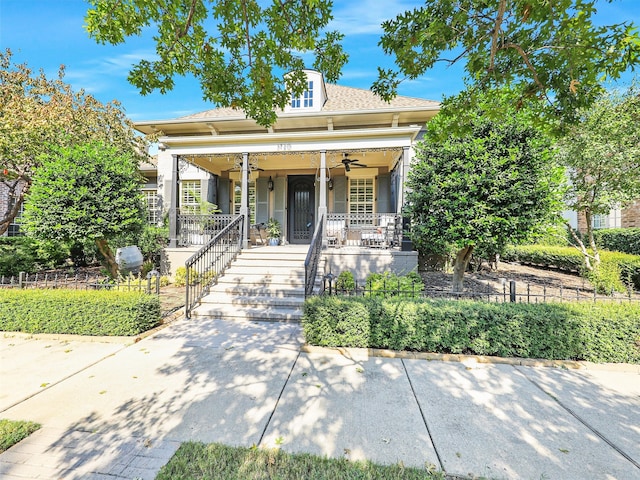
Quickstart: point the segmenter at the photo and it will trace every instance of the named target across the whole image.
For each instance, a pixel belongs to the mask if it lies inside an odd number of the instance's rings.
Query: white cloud
[[[382,31],[381,25],[383,21],[393,18],[400,13],[412,9],[417,6],[421,5],[421,2],[402,0],[363,0],[358,2],[337,2],[334,6],[334,19],[329,25],[329,29],[337,30],[346,35],[356,35],[371,34],[380,35]]]

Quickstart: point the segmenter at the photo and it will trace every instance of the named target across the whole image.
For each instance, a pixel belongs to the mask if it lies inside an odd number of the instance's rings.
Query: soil
[[[485,269],[478,272],[466,272],[464,278],[464,290],[463,294],[452,295],[451,291],[452,283],[452,274],[438,271],[425,271],[420,273],[425,285],[426,296],[461,296],[467,298],[487,298],[498,301],[509,301],[511,281],[515,282],[516,300],[520,302],[529,302],[533,303],[554,300],[594,299],[594,289],[588,280],[578,275],[555,270],[512,263],[500,262],[497,269],[491,270]],[[628,298],[628,294],[614,293],[613,298]],[[633,297],[640,300],[640,295],[636,292]],[[604,298],[599,293],[596,298]]]

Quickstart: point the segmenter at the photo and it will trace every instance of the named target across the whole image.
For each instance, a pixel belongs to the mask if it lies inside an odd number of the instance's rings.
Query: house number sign
[[[287,143],[277,144],[277,150],[280,151],[290,151],[292,147],[292,145]]]

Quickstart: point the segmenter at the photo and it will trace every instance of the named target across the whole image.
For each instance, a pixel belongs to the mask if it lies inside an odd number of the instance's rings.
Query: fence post
[[[512,303],[516,302],[516,283],[514,280],[510,280],[509,284],[510,300]]]
[[[25,283],[26,283],[25,279],[26,273],[24,272],[19,272],[19,281],[18,279],[19,288],[25,288]]]

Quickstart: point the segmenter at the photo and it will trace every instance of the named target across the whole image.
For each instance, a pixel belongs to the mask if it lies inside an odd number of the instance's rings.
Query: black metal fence
[[[62,289],[85,290],[96,290],[105,289],[119,291],[135,291],[159,295],[160,291],[160,274],[155,270],[144,276],[131,276],[114,279],[102,274],[77,274],[43,273],[29,274],[21,271],[18,276],[0,277],[0,288],[41,289]]]
[[[410,283],[398,281],[368,282],[356,283],[349,288],[345,288],[338,283],[336,276],[330,274],[323,277],[323,294],[330,295],[365,296],[419,298],[439,298],[459,300],[464,299],[478,300],[494,302],[543,303],[553,302],[600,301],[640,302],[640,294],[630,289],[623,293],[614,291],[606,293],[599,293],[594,289],[587,289],[576,287],[567,287],[561,284],[551,286],[512,281],[504,282],[499,290],[489,282],[468,287],[462,292],[453,292],[449,289],[435,287],[418,283]]]

